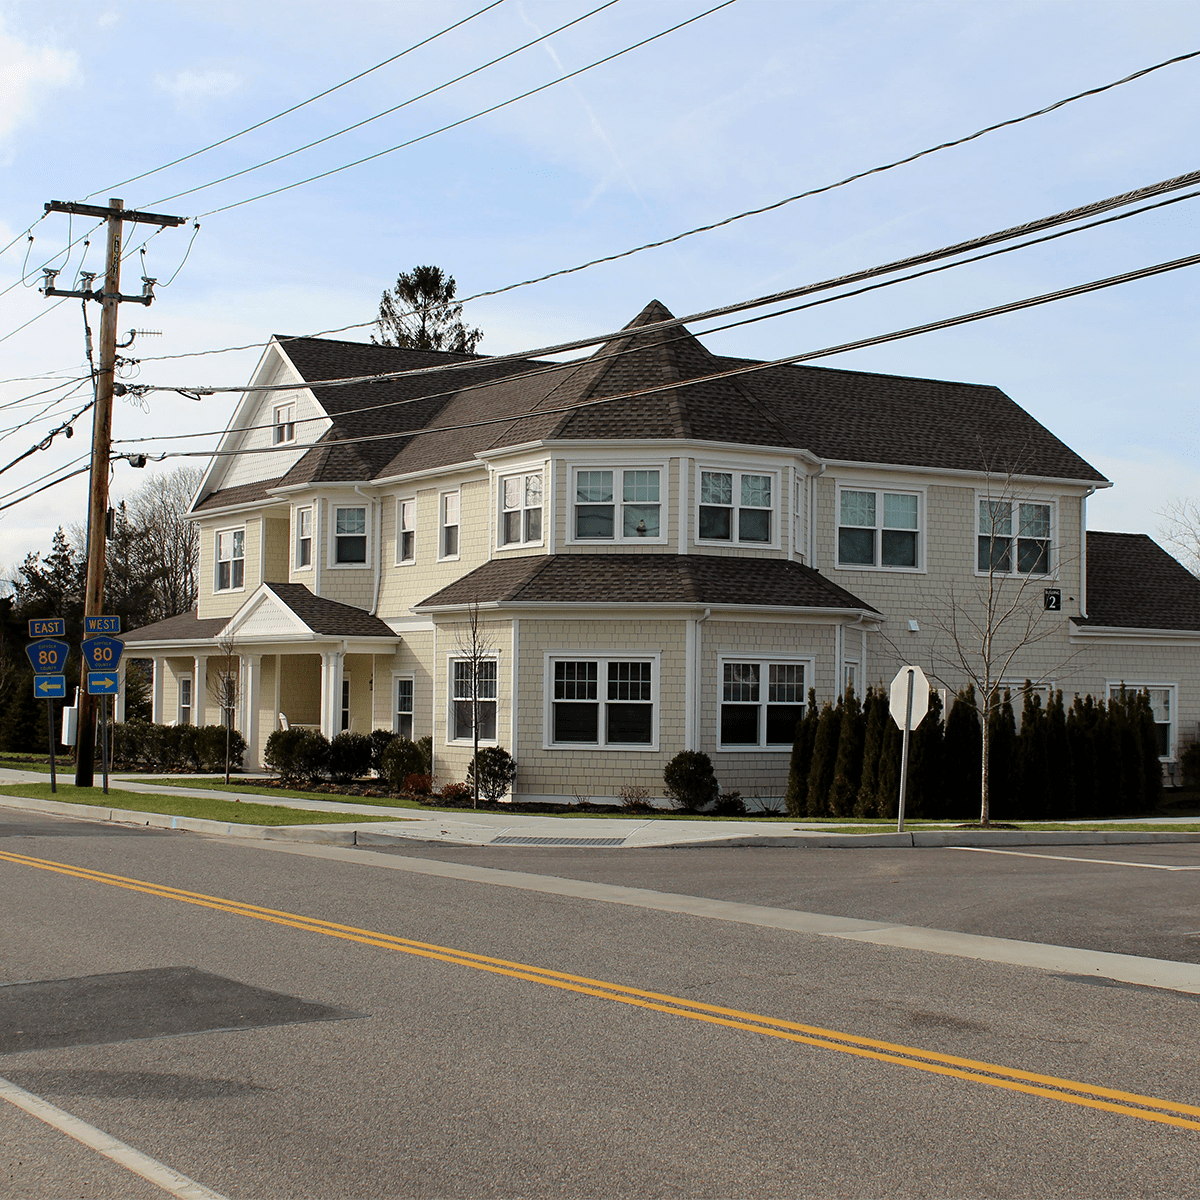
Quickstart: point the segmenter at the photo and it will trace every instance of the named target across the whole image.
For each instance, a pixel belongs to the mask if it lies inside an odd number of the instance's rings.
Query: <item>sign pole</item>
[[[56,793],[56,772],[55,749],[55,739],[53,725],[53,701],[48,698],[46,704],[49,743],[50,775],[51,789],[52,793]]]
[[[103,794],[107,795],[109,791],[109,753],[108,696],[101,696],[102,744],[101,748],[102,760]]]
[[[903,728],[900,785],[898,808],[898,832],[903,833],[904,827],[910,736],[913,706],[915,674],[913,668],[907,668],[907,699],[905,720]]]

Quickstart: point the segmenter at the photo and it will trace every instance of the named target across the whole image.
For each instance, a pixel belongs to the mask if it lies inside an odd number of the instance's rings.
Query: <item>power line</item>
[[[90,193],[85,200],[156,174],[208,152],[284,117],[351,84],[417,50],[499,6],[505,0],[494,0],[482,9],[369,68],[358,73],[274,115],[202,148],[182,156],[165,164]]]
[[[88,463],[18,498],[0,506],[0,512],[7,510],[53,487],[79,475],[90,471],[90,463]]]
[[[228,211],[308,184],[385,156],[456,128],[560,84],[677,31],[733,4],[737,0],[723,0],[719,4],[671,27],[544,84],[441,127],[391,147],[293,183],[201,213],[201,218]]]
[[[92,407],[92,402],[91,401],[67,420],[51,431],[39,442],[0,469],[1,475],[25,459],[40,451],[50,448],[57,434],[69,431],[75,421]]]
[[[1019,311],[1200,264],[1200,253],[1048,293],[845,343],[686,379],[678,380],[552,409],[538,409],[454,425],[422,427],[385,433],[324,440],[305,444],[289,443],[278,446],[200,451],[170,451],[153,456],[155,461],[178,457],[201,457],[210,458],[316,449],[389,440],[429,433],[442,433],[506,423],[510,424],[536,417],[558,414],[732,378],[870,347]]]
[[[606,0],[600,6],[518,47],[452,79],[349,126],[276,156],[209,182],[152,202],[154,206],[199,192],[274,164],[360,128],[452,86],[518,54],[531,47],[615,5],[620,0]]]

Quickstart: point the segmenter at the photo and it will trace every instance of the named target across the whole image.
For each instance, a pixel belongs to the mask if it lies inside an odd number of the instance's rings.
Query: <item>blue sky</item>
[[[124,305],[120,327],[162,330],[135,345],[144,356],[182,354],[369,321],[397,272],[425,262],[443,266],[467,296],[672,235],[934,145],[1200,47],[1200,6],[1190,3],[842,3],[739,0],[728,8],[581,77],[447,133],[285,194],[205,217],[186,263],[150,310]],[[266,128],[154,176],[115,189],[110,185],[204,146],[339,82],[481,8],[486,1],[294,3],[0,3],[0,246],[24,231],[49,199],[107,199],[193,217],[402,142],[536,86],[706,10],[716,0],[624,0],[505,63],[289,160],[175,200],[164,198],[273,157],[408,99],[597,7],[601,0],[508,0],[454,32]],[[1049,214],[1198,168],[1199,59],[921,161],[664,248],[468,305],[467,320],[485,331],[481,352],[511,352],[620,327],[655,297],[679,315],[872,265]],[[1116,483],[1089,503],[1090,527],[1153,532],[1172,498],[1200,495],[1196,307],[1199,267],[1053,305],[825,360],[831,366],[997,384]],[[864,297],[706,338],[716,352],[768,359],[938,319],[1196,252],[1197,200]],[[78,375],[83,359],[82,316],[71,300],[0,344],[0,378]],[[0,514],[0,566],[48,547],[55,526],[84,520],[86,475]],[[151,394],[147,410],[117,403],[115,438],[221,429],[235,401]],[[21,399],[55,381],[0,383],[0,431],[38,415],[0,440],[2,466],[81,406],[81,397]],[[257,351],[142,363],[138,382],[189,385],[245,383]],[[88,442],[77,435],[0,475],[5,494],[76,459]],[[49,307],[29,278],[0,299],[0,338]],[[181,264],[189,227],[160,233],[147,248],[147,272],[164,280]],[[30,268],[64,249],[68,220],[57,215],[35,226]],[[20,280],[27,242],[0,256],[0,290]],[[119,463],[112,484],[117,498],[145,477]],[[138,291],[138,257],[127,262],[123,291]],[[98,270],[103,246],[96,237],[87,264]]]

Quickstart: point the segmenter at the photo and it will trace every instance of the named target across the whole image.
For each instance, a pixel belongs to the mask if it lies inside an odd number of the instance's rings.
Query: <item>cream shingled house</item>
[[[660,794],[663,764],[682,748],[707,751],[724,786],[762,797],[783,794],[793,731],[811,687],[819,700],[892,676],[901,660],[929,664],[939,653],[934,609],[967,604],[990,572],[1042,609],[1045,589],[1057,590],[1062,608],[1042,616],[1044,636],[1015,659],[1007,677],[1045,679],[1071,693],[1103,694],[1124,682],[1151,687],[1166,762],[1200,717],[1200,584],[1145,536],[1086,532],[1086,498],[1109,482],[996,387],[810,367],[773,367],[723,379],[696,380],[750,364],[708,353],[654,301],[613,341],[573,363],[518,362],[308,338],[274,338],[254,375],[249,391],[230,424],[191,510],[202,531],[199,610],[127,634],[128,657],[153,658],[155,720],[215,722],[215,667],[232,645],[241,681],[238,720],[252,766],[282,719],[324,731],[387,729],[432,738],[439,779],[464,778],[471,746],[468,616],[476,605],[486,654],[478,672],[482,742],[506,746],[519,764],[515,794],[528,798],[612,797],[630,783]],[[332,388],[314,383],[400,371],[424,372]]]

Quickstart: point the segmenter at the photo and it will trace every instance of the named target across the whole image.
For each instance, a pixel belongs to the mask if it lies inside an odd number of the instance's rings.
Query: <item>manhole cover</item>
[[[564,846],[619,846],[624,844],[625,838],[588,838],[520,836],[501,836],[493,839],[490,845],[541,845]]]

